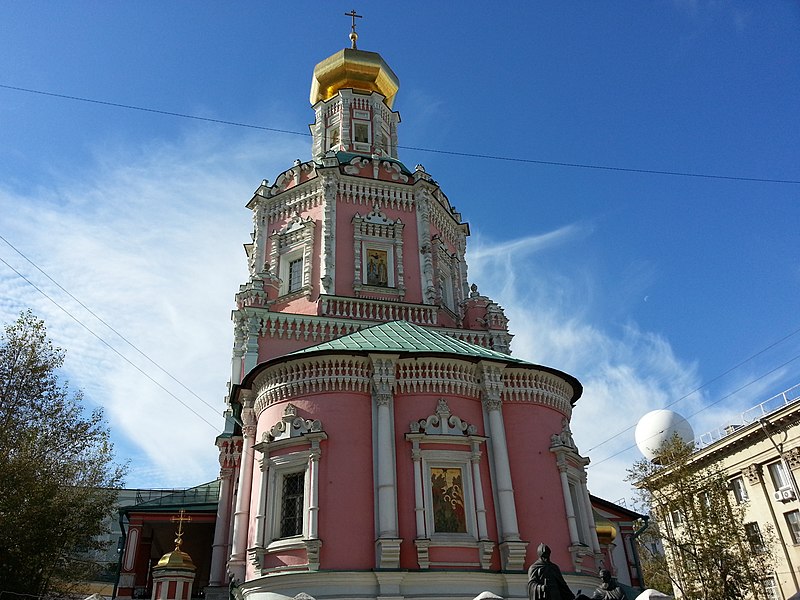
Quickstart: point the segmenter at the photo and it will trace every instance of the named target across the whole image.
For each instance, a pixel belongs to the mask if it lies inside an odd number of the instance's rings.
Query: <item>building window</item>
[[[731,487],[735,499],[737,504],[741,504],[745,503],[749,501],[749,497],[742,477],[736,477],[731,480]]]
[[[768,465],[768,470],[770,474],[775,490],[791,489],[791,481],[783,463],[781,461]]]
[[[678,527],[682,526],[684,521],[683,516],[681,511],[676,509],[676,510],[671,511],[670,515],[672,523],[674,527]]]
[[[305,472],[298,472],[283,475],[280,527],[280,537],[283,538],[301,535],[303,531],[304,486],[305,478]]]
[[[776,581],[774,577],[769,577],[762,580],[762,586],[766,597],[770,600],[781,600],[781,598],[777,585]]]
[[[800,544],[800,510],[795,510],[784,514],[789,529],[793,544]]]
[[[752,551],[756,553],[761,553],[765,551],[764,541],[761,535],[758,523],[755,522],[745,523],[745,533],[749,544]]]
[[[301,289],[303,284],[303,257],[301,257],[289,260],[288,265],[288,285],[287,292],[290,293]]]

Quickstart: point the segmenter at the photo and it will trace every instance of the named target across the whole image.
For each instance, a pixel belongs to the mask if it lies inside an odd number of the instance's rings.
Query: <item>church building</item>
[[[217,439],[221,472],[206,597],[257,600],[351,598],[474,598],[485,590],[503,598],[526,598],[527,571],[541,542],[547,543],[573,591],[595,589],[599,568],[611,568],[630,583],[630,551],[614,552],[613,527],[599,537],[586,480],[587,459],[578,453],[569,422],[583,391],[579,380],[563,371],[513,357],[510,331],[502,307],[470,284],[465,257],[469,227],[422,164],[410,169],[398,156],[399,113],[392,110],[400,80],[379,54],[358,49],[354,26],[350,46],[321,61],[313,71],[310,100],[313,111],[311,160],[297,160],[271,183],[264,179],[247,205],[253,216],[253,233],[245,247],[250,276],[237,292],[227,429]]]

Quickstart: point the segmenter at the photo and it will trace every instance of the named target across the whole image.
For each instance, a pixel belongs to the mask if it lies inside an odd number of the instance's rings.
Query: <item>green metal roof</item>
[[[169,511],[178,508],[183,508],[190,512],[216,510],[219,498],[220,480],[216,480],[191,488],[169,492],[161,490],[153,490],[150,494],[151,498],[140,502],[134,505],[127,506],[120,510],[127,512],[150,512]]]
[[[342,351],[371,353],[375,352],[422,353],[429,354],[434,353],[457,354],[461,356],[479,360],[494,360],[509,363],[532,365],[528,362],[503,353],[465,342],[437,332],[425,327],[418,326],[405,321],[392,321],[373,326],[336,339],[291,353],[285,356],[292,357],[312,353],[331,351]]]

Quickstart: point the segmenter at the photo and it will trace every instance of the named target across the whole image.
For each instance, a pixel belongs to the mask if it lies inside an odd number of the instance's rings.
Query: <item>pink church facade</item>
[[[594,589],[599,568],[610,563],[610,554],[599,542],[584,470],[589,461],[579,454],[568,425],[583,388],[567,373],[512,357],[508,322],[501,307],[469,284],[465,256],[469,227],[422,165],[410,171],[397,157],[397,128],[401,118],[391,108],[399,83],[380,55],[355,49],[355,44],[316,65],[312,87],[312,160],[296,163],[270,184],[265,180],[247,205],[253,212],[253,235],[246,247],[250,275],[236,296],[229,415],[234,426],[217,439],[222,469],[207,597],[226,597],[231,585],[238,597],[275,600],[286,598],[473,598],[485,590],[505,598],[526,598],[526,572],[541,541],[547,543],[573,589]]]

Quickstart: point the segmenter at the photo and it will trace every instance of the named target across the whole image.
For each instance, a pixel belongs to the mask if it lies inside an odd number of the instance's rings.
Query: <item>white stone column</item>
[[[418,440],[413,440],[412,456],[414,475],[415,505],[416,534],[418,539],[427,538],[426,532],[423,494],[421,453]]]
[[[231,496],[234,473],[234,469],[237,465],[222,466],[220,473],[220,491],[215,526],[209,585],[214,586],[226,585],[227,577],[225,568],[229,536],[229,528],[232,498]]]
[[[268,447],[262,450],[263,454],[259,462],[261,474],[261,479],[259,488],[258,505],[255,521],[256,527],[255,538],[253,546],[262,548],[267,545],[266,536],[266,508],[269,474],[269,451]]]
[[[502,412],[501,394],[504,386],[503,373],[504,365],[482,361],[479,365],[482,387],[482,400],[488,424],[488,435],[490,442],[493,476],[496,491],[497,503],[496,510],[499,514],[500,544],[502,568],[507,571],[524,571],[527,542],[520,539],[508,451]]]
[[[229,563],[229,568],[236,580],[240,583],[244,581],[246,562],[247,540],[250,512],[250,503],[254,457],[252,448],[256,432],[256,421],[252,406],[252,399],[247,399],[242,414],[242,422],[243,442],[237,496],[236,508],[234,516],[231,557]]]
[[[375,450],[377,490],[376,499],[377,523],[378,527],[376,545],[377,569],[395,569],[399,567],[400,540],[398,534],[396,476],[393,433],[394,423],[392,405],[397,355],[370,355],[373,371],[373,396],[375,421]]]
[[[479,540],[488,540],[488,530],[480,469],[481,452],[479,451],[477,442],[473,442],[471,458],[473,481]]]
[[[309,481],[308,538],[313,539],[318,539],[319,489],[319,463],[320,453],[319,440],[313,440],[311,450],[309,454],[309,464],[308,469],[310,474]]]
[[[584,504],[585,508],[586,519],[587,521],[585,525],[589,533],[591,545],[593,550],[596,555],[600,555],[601,551],[594,520],[592,505],[585,479],[582,479],[579,486],[579,493]]]
[[[562,492],[564,499],[571,545],[574,546],[580,544],[576,518],[572,501],[567,473],[567,464],[562,464],[560,460],[558,465],[562,487]]]
[[[511,474],[503,422],[500,408],[501,404],[500,400],[483,401],[488,411],[490,429],[489,434],[491,443],[496,479],[501,526],[502,530],[501,535],[501,540],[520,540],[519,535]]]

